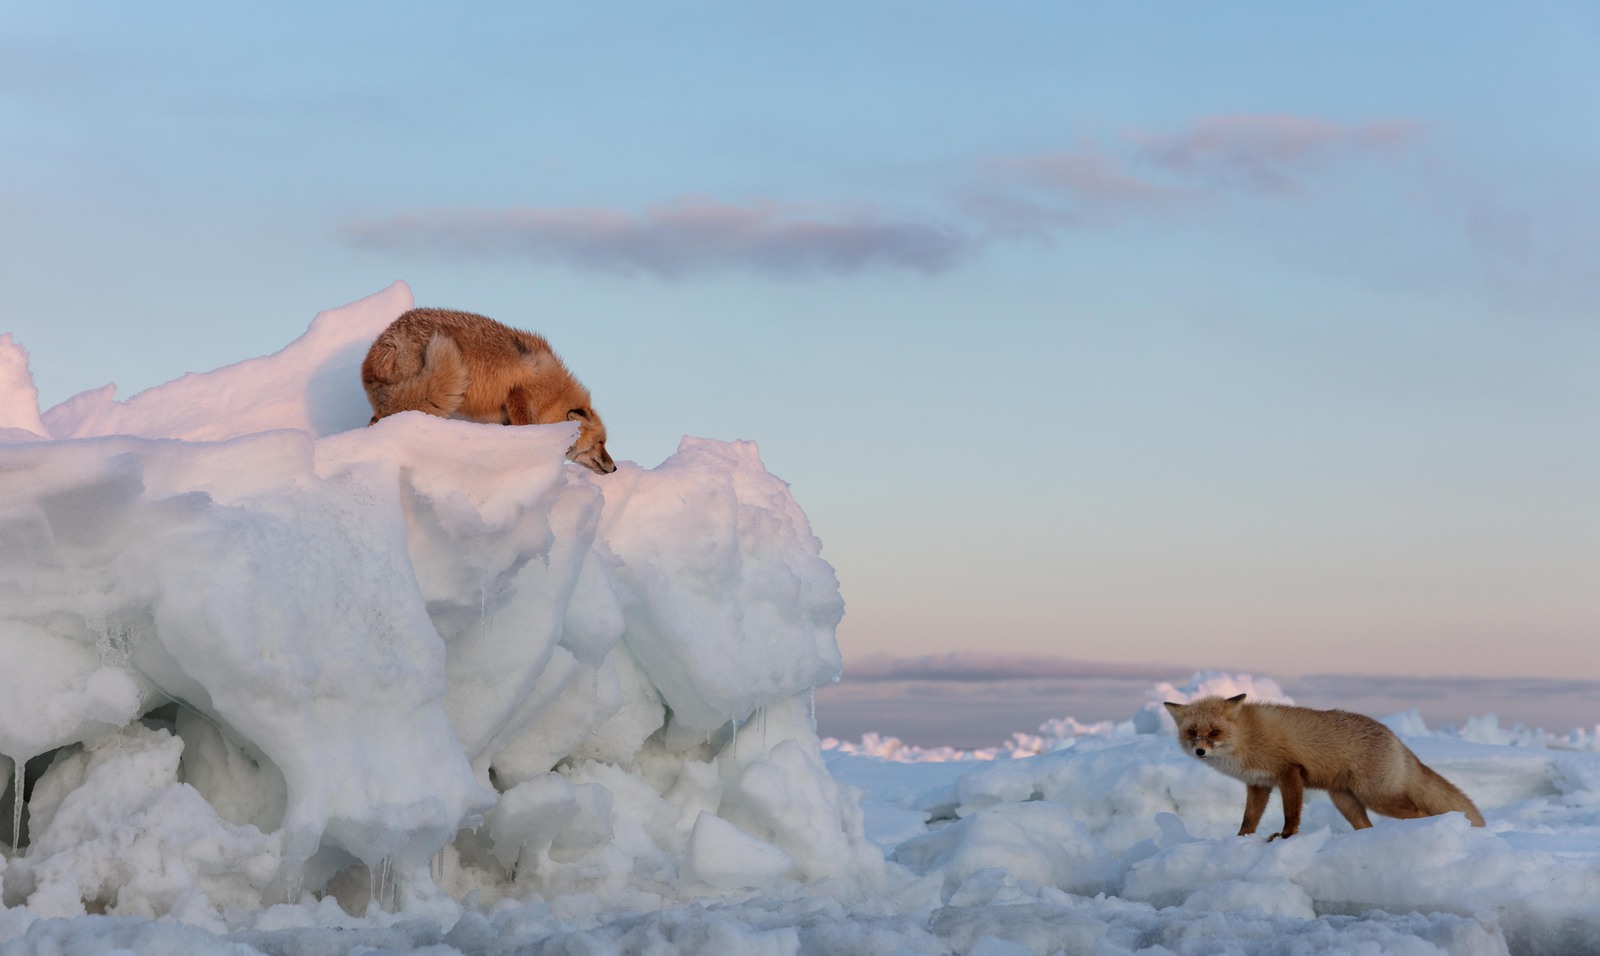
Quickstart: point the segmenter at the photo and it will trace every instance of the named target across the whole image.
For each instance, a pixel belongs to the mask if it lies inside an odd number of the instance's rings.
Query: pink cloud
[[[1141,160],[1183,178],[1224,178],[1250,186],[1279,190],[1294,183],[1291,170],[1331,156],[1394,146],[1414,138],[1420,126],[1408,121],[1388,120],[1349,124],[1293,115],[1240,115],[1201,118],[1177,134],[1129,134],[1127,140],[1136,146]]]
[[[1000,158],[989,161],[994,168],[1011,172],[1041,185],[1088,199],[1111,201],[1134,201],[1160,198],[1172,192],[1169,187],[1134,173],[1091,145],[1076,150]]]
[[[1330,163],[1406,143],[1416,136],[1420,125],[1408,121],[1384,120],[1350,124],[1293,115],[1243,115],[1200,118],[1177,132],[1132,132],[1107,145],[1089,139],[1068,150],[987,158],[979,164],[980,175],[962,197],[967,212],[1001,235],[1039,237],[1057,231],[1108,222],[1129,214],[1165,211],[1211,195],[1233,192],[1282,193],[1301,187],[1316,170]]]
[[[649,209],[638,215],[602,208],[520,208],[503,210],[426,212],[349,225],[341,232],[357,245],[406,252],[430,252],[472,257],[514,257],[562,261],[587,268],[674,277],[710,272],[745,270],[780,276],[853,273],[874,268],[890,268],[932,274],[952,268],[967,251],[964,238],[951,231],[916,221],[890,219],[866,208],[828,208],[764,202],[741,205],[695,197]]]
[[[1131,206],[1155,206],[1172,198],[1173,188],[1141,174],[1089,143],[1073,149],[1037,154],[990,157],[980,162],[983,178],[964,192],[961,201],[965,212],[998,234],[1011,237],[1041,237],[1058,230],[1080,228],[1104,220],[1109,214]]]

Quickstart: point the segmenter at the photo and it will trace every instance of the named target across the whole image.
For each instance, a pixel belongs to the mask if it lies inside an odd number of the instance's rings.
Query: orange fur
[[[394,321],[372,344],[361,368],[362,383],[375,413],[369,424],[401,411],[416,410],[439,416],[510,425],[545,424],[571,420],[579,424],[579,436],[566,457],[603,475],[616,469],[605,447],[606,428],[591,403],[589,392],[567,369],[542,336],[515,329],[478,314],[440,309],[411,309]]]
[[[1227,699],[1211,696],[1187,704],[1165,703],[1178,725],[1179,746],[1217,770],[1243,781],[1248,786],[1245,812],[1239,835],[1254,834],[1274,785],[1281,791],[1285,827],[1268,839],[1292,836],[1299,828],[1304,788],[1325,789],[1338,809],[1356,830],[1372,826],[1367,809],[1394,818],[1416,818],[1454,811],[1464,812],[1474,826],[1484,826],[1483,818],[1471,800],[1447,780],[1422,763],[1389,729],[1369,717],[1341,710],[1319,710],[1285,705],[1245,703],[1243,694]]]

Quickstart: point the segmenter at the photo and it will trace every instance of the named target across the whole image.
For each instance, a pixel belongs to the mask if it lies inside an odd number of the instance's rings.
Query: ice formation
[[[356,368],[373,335],[412,303],[402,285],[316,318],[306,335],[277,354],[172,382],[118,403],[109,388],[80,395],[40,416],[21,348],[0,338],[5,441],[0,451],[0,647],[0,754],[30,771],[27,816],[2,882],[6,902],[45,917],[96,911],[217,921],[226,906],[260,908],[328,893],[361,910],[375,893],[388,909],[437,907],[475,890],[480,898],[600,888],[673,898],[706,888],[828,877],[865,891],[883,864],[822,764],[805,693],[841,669],[833,631],[843,611],[835,577],[786,485],[765,471],[754,445],[689,439],[661,466],[596,476],[563,461],[572,425],[500,428],[404,413],[371,427]]]
[[[978,939],[990,936],[996,953],[1408,953],[1431,954],[1582,953],[1600,951],[1600,752],[1600,727],[1561,736],[1500,731],[1493,716],[1471,720],[1466,727],[1430,730],[1415,710],[1384,719],[1424,761],[1456,783],[1486,810],[1487,829],[1473,828],[1461,813],[1414,820],[1378,819],[1374,828],[1353,832],[1324,794],[1311,795],[1301,833],[1284,842],[1237,836],[1244,786],[1191,760],[1174,744],[1171,723],[1144,730],[1159,717],[1148,704],[1124,722],[1085,724],[1067,718],[1046,723],[1033,751],[975,753],[910,748],[877,736],[853,746],[826,741],[829,768],[838,779],[864,790],[866,831],[896,865],[939,882],[941,905],[931,923],[941,943],[956,952],[979,952]],[[1150,688],[1150,701],[1235,693],[1288,701],[1275,681],[1250,675],[1210,672]],[[1282,817],[1274,796],[1266,818]]]

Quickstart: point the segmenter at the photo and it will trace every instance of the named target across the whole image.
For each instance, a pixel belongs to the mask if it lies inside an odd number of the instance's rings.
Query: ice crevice
[[[315,319],[306,334],[277,354],[176,381],[118,402],[109,388],[77,396],[0,434],[0,650],[11,663],[0,675],[0,752],[13,761],[13,850],[0,873],[5,903],[48,917],[95,912],[176,918],[224,929],[224,912],[332,897],[354,912],[368,905],[435,915],[504,898],[579,892],[592,899],[685,899],[771,880],[826,881],[838,892],[868,894],[885,872],[881,854],[864,839],[853,798],[828,777],[813,728],[810,689],[840,672],[834,630],[844,610],[836,579],[787,485],[767,472],[754,445],[687,438],[664,463],[599,477],[565,462],[570,426],[495,427],[402,413],[369,428],[356,367],[365,343],[412,302],[400,285]]]

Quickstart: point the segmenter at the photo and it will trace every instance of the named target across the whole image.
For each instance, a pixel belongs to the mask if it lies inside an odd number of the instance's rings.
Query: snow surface
[[[305,335],[276,354],[178,380],[118,402],[110,385],[40,413],[22,346],[0,335],[0,774],[15,778],[0,809],[0,836],[11,848],[0,866],[0,953],[740,953],[825,954],[1600,952],[1600,728],[1558,736],[1502,728],[1488,714],[1459,729],[1430,731],[1414,711],[1387,719],[1425,761],[1460,785],[1487,815],[1487,829],[1451,815],[1351,831],[1324,796],[1312,795],[1300,835],[1284,842],[1235,837],[1244,787],[1180,753],[1160,702],[1219,692],[1286,699],[1269,679],[1216,673],[1154,687],[1126,721],[1084,724],[1065,716],[988,753],[918,750],[878,736],[850,745],[816,738],[811,689],[838,676],[839,586],[787,485],[766,472],[752,444],[689,439],[663,464],[598,476],[563,461],[570,425],[506,428],[400,414],[371,427],[356,371],[368,341],[413,302],[403,284],[316,318]]]

